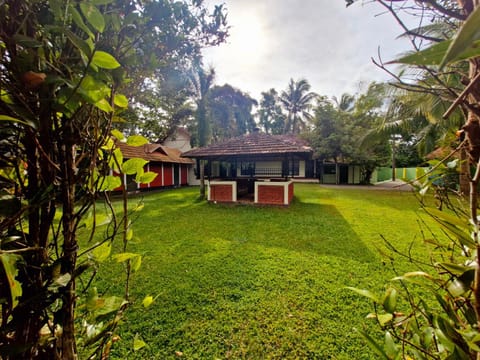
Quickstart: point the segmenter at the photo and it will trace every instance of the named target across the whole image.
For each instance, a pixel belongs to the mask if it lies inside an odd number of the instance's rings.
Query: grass
[[[385,265],[377,250],[383,247],[382,234],[401,248],[406,248],[415,240],[414,251],[425,252],[420,241],[417,210],[420,205],[411,193],[352,189],[339,190],[312,184],[295,184],[295,200],[289,208],[215,205],[197,201],[198,188],[186,188],[144,195],[145,208],[134,224],[135,236],[131,249],[144,255],[142,267],[134,276],[131,295],[136,302],[130,309],[120,331],[122,340],[113,346],[112,359],[172,359],[180,357],[187,359],[372,359],[376,358],[353,328],[364,328],[373,333],[376,325],[364,318],[373,308],[369,302],[344,287],[351,286],[382,291],[383,284],[394,275],[390,267]],[[118,270],[113,263],[100,273],[99,289],[121,293]],[[134,353],[132,349],[134,336],[139,336],[149,345]],[[144,295],[158,296],[153,305],[145,310],[141,305]],[[406,264],[399,261],[396,267],[402,271],[408,270]]]

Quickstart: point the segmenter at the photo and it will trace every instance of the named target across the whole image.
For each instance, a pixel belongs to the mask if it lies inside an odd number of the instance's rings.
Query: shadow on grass
[[[261,247],[274,247],[293,252],[307,252],[319,255],[340,257],[360,262],[371,262],[376,260],[376,255],[369,250],[338,210],[332,205],[308,204],[296,202],[295,206],[288,208],[237,206],[228,206],[204,204],[180,208],[172,208],[157,215],[152,214],[151,223],[144,225],[144,230],[148,233],[148,237],[154,236],[159,239],[169,239],[172,251],[183,253],[187,257],[189,251],[202,254],[214,250],[221,241],[230,241],[238,247],[246,245]],[[152,224],[169,224],[165,227],[159,227]]]
[[[233,205],[210,204],[205,202],[198,202],[198,194],[190,189],[180,189],[166,192],[144,197],[145,207],[135,227],[141,237],[147,243],[156,243],[161,247],[166,246],[169,250],[189,256],[189,252],[200,254],[208,252],[210,247],[216,248],[215,239],[228,241],[238,245],[245,244],[261,247],[275,247],[294,252],[307,252],[319,255],[332,256],[363,262],[376,261],[376,255],[367,247],[334,205],[307,202],[303,202],[301,198],[295,198],[290,207],[263,207],[244,205],[239,206]]]

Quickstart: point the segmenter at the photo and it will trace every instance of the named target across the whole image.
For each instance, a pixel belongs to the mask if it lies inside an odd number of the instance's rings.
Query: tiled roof
[[[190,159],[181,157],[182,154],[180,150],[163,146],[159,144],[146,144],[142,146],[133,146],[125,144],[126,143],[117,142],[117,146],[121,149],[124,158],[141,158],[153,162],[177,163],[186,164],[192,164],[195,162]]]
[[[183,157],[197,158],[208,157],[239,156],[268,155],[295,154],[311,154],[312,150],[305,141],[294,136],[286,135],[270,135],[257,132],[229,139],[223,142],[200,148],[190,150],[182,154]]]

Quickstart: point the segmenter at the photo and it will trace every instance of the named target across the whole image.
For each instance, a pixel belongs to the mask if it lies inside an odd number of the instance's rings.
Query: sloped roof
[[[167,147],[159,144],[146,144],[142,146],[133,146],[125,144],[126,143],[117,142],[117,146],[121,149],[124,158],[142,158],[142,159],[154,162],[176,163],[187,164],[192,164],[195,162],[190,159],[181,157],[182,154],[180,150],[172,148]]]
[[[198,158],[240,156],[279,155],[292,154],[305,155],[312,154],[312,150],[305,141],[294,136],[288,135],[270,135],[257,132],[229,139],[225,141],[205,147],[190,150],[182,154],[183,157]]]

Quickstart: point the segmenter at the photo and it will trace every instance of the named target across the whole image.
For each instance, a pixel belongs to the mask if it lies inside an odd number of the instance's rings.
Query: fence
[[[407,180],[409,181],[414,180],[423,174],[423,171],[427,171],[429,167],[419,168],[395,168],[395,178],[398,180]],[[378,167],[374,172],[372,176],[372,183],[387,181],[392,179],[392,168],[386,167]]]

